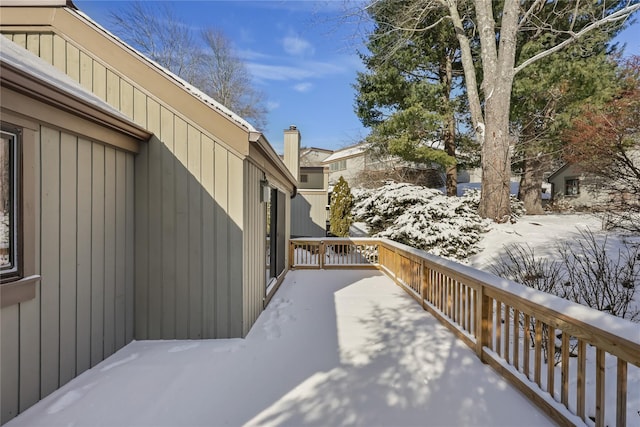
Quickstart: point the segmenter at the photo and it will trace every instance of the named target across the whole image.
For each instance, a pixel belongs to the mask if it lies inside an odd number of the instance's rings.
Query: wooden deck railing
[[[640,326],[635,324],[489,274],[386,239],[295,239],[291,241],[291,268],[378,268],[389,276],[471,348],[482,361],[490,365],[561,425],[586,425],[605,426],[605,412],[613,411],[616,427],[639,425],[640,407],[632,410],[633,420],[627,418],[629,396],[637,400],[640,390],[627,388],[628,370],[640,370]],[[615,376],[607,377],[605,367],[614,364]],[[607,383],[616,393],[604,393]]]

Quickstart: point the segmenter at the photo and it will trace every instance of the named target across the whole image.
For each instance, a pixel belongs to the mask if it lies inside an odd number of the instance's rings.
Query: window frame
[[[564,179],[565,188],[565,192],[564,192],[566,197],[576,197],[580,195],[580,179],[576,177],[568,177]],[[575,192],[570,192],[570,189],[575,189]]]
[[[9,245],[10,257],[12,258],[10,267],[3,267],[0,271],[0,285],[11,283],[19,280],[24,277],[22,204],[23,202],[22,179],[23,175],[22,154],[22,139],[23,131],[20,127],[0,121],[0,131],[3,137],[7,134],[11,135],[13,140],[9,147],[10,193],[10,228]]]
[[[36,178],[36,149],[39,126],[36,122],[20,117],[9,111],[3,109],[0,124],[0,128],[11,132],[19,131],[18,147],[16,151],[18,164],[20,168],[16,187],[17,197],[17,215],[15,223],[19,244],[18,255],[20,274],[6,275],[0,272],[0,309],[36,299],[36,286],[41,281],[36,266],[36,204],[37,183]]]

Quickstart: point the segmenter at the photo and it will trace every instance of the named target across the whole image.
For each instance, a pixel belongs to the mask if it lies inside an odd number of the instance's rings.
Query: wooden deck
[[[9,426],[91,425],[186,426],[204,425],[253,426],[336,426],[345,425],[368,426],[459,426],[554,425],[552,420],[492,369],[477,358],[474,352],[380,271],[360,270],[307,270],[290,272],[274,298],[245,339],[186,341],[135,341],[94,368],[86,372],[7,424]]]
[[[386,239],[355,239],[326,238],[322,239],[296,239],[292,241],[290,256],[292,268],[319,269],[369,268],[383,271],[463,342],[474,351],[479,359],[492,367],[561,425],[587,424],[596,426],[615,425],[619,427],[637,424],[640,416],[636,407],[640,402],[640,335],[637,324],[565,300]]]

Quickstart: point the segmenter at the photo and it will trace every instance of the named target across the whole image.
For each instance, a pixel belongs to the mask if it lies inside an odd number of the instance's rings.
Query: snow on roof
[[[229,118],[234,122],[250,132],[258,132],[250,123],[214,99],[183,79],[154,61],[147,57],[137,50],[99,24],[80,10],[72,8],[66,8],[72,13],[74,13],[101,32],[123,46],[140,59],[146,62],[158,71],[164,74],[181,86],[188,92],[221,114]]]
[[[367,148],[367,144],[364,143],[349,147],[336,151],[322,162],[326,163],[332,162],[340,159],[357,155],[365,152]]]
[[[77,82],[67,75],[39,57],[18,45],[5,37],[0,37],[0,60],[5,63],[50,85],[58,88],[65,92],[90,104],[114,116],[133,124],[131,119],[83,87]]]

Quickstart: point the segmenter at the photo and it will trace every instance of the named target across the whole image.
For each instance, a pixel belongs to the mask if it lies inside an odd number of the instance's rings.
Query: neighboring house
[[[314,147],[309,147],[305,148],[302,148],[300,152],[300,167],[311,166],[321,166],[323,161],[332,154],[333,154],[333,150],[326,149]]]
[[[606,194],[600,190],[599,179],[592,175],[582,171],[578,165],[567,163],[550,175],[547,179],[551,186],[551,199],[556,201],[560,199],[572,206],[576,208],[589,208],[600,203],[606,202],[607,198]]]
[[[440,169],[425,165],[420,165],[402,160],[393,156],[382,159],[372,157],[368,150],[367,143],[362,143],[336,150],[321,163],[329,168],[329,184],[330,188],[338,181],[341,175],[352,188],[362,186],[368,187],[378,185],[389,179],[399,181],[418,183],[431,187],[438,187],[443,185],[442,175]]]
[[[262,134],[238,116],[122,42],[64,0],[3,1],[0,11],[0,106],[3,189],[11,186],[2,214],[2,282],[0,286],[0,420],[2,424],[135,339],[189,339],[245,337],[286,272],[291,198],[298,184]]]
[[[331,155],[325,158],[322,164],[329,168],[329,186],[335,185],[341,176],[348,182],[351,187],[354,187],[357,183],[360,173],[365,170],[367,163],[367,143],[358,144],[334,151]]]
[[[301,135],[295,126],[291,126],[284,134],[284,161],[290,169],[294,176],[298,176],[299,185],[297,194],[291,203],[291,237],[326,237],[327,226],[328,188],[328,168],[322,165],[321,161],[330,154],[330,150],[311,148],[300,150]]]

